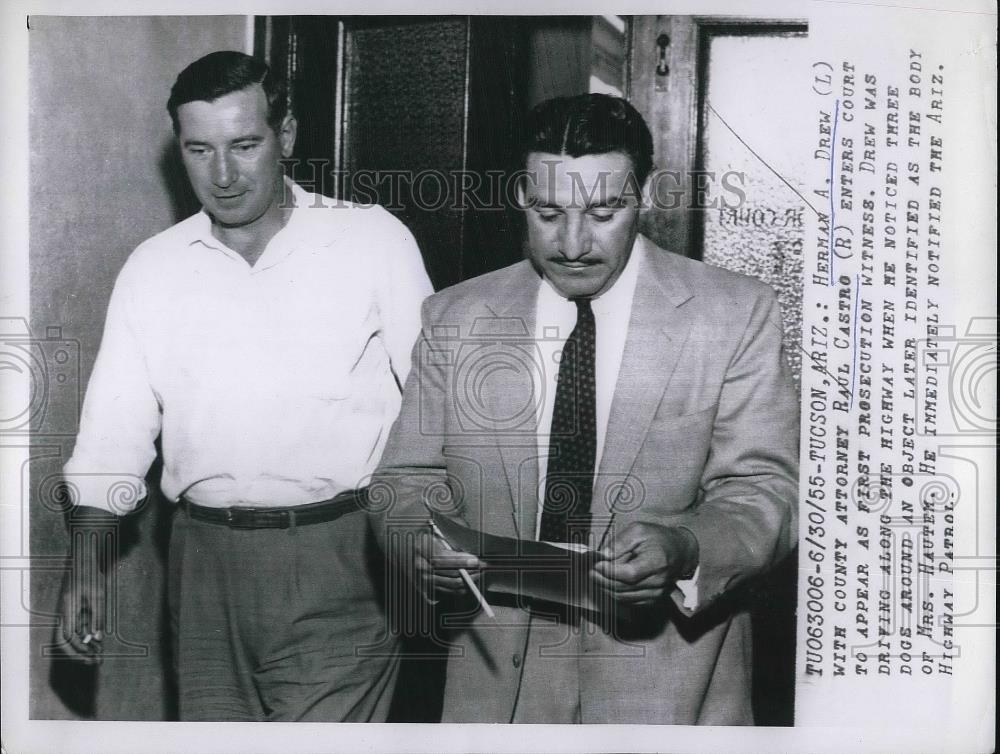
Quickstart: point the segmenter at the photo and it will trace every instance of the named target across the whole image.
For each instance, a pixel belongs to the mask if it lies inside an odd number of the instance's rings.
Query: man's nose
[[[561,232],[560,245],[561,253],[568,261],[575,261],[584,256],[591,250],[591,233],[582,218],[570,216],[566,220]]]
[[[236,172],[229,156],[224,150],[219,150],[215,155],[212,164],[212,182],[218,187],[225,188],[231,185],[235,181]]]

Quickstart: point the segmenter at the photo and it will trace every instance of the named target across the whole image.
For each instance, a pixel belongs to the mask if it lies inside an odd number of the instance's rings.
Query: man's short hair
[[[623,152],[631,159],[637,182],[641,186],[653,168],[653,144],[650,132],[641,115],[625,99],[602,94],[585,94],[571,97],[559,97],[539,103],[527,114],[524,137],[520,152],[520,166],[524,167],[529,153],[540,152],[574,157],[615,152]]]
[[[287,100],[284,86],[272,74],[266,63],[244,53],[233,51],[218,51],[209,54],[188,65],[178,76],[172,88],[167,104],[175,134],[179,134],[180,128],[177,112],[181,105],[195,101],[213,101],[228,94],[239,91],[259,83],[264,91],[268,105],[267,122],[274,131],[278,132],[287,112]]]

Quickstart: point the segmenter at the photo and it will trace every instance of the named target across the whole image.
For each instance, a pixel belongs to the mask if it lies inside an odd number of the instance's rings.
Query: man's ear
[[[287,114],[283,120],[278,131],[278,136],[281,147],[282,158],[291,158],[297,134],[297,122],[295,118],[292,114]]]
[[[641,191],[641,209],[647,209],[653,206],[653,201],[654,199],[653,192],[655,185],[654,176],[656,172],[656,168],[653,168],[645,179]]]
[[[517,209],[523,210],[527,210],[538,205],[539,199],[537,195],[529,195],[526,189],[526,181],[529,179],[525,176],[519,177],[515,185],[515,197]]]
[[[523,179],[520,179],[516,185],[515,190],[515,197],[518,208],[522,210],[527,209],[527,201],[523,183]]]

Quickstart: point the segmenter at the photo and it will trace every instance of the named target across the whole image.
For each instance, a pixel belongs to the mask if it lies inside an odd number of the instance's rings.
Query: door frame
[[[804,19],[755,18],[727,16],[648,15],[631,17],[627,30],[627,98],[644,117],[653,135],[655,166],[670,173],[657,182],[660,188],[658,201],[643,214],[643,232],[662,247],[701,260],[704,232],[704,207],[698,207],[699,189],[695,182],[704,172],[704,133],[707,116],[706,97],[708,89],[709,52],[712,39],[718,36],[806,36],[809,23]]]

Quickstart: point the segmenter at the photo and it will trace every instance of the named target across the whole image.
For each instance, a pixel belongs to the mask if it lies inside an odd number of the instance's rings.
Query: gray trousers
[[[388,626],[383,606],[380,555],[362,510],[329,522],[279,529],[242,530],[191,519],[182,509],[175,516],[169,556],[169,597],[181,720],[224,721],[385,721],[399,667],[398,642]]]

